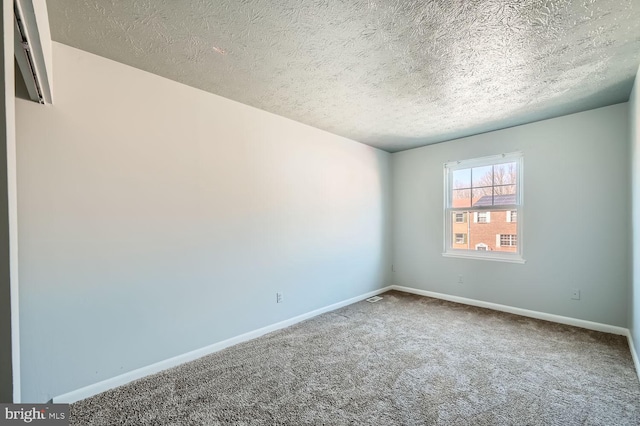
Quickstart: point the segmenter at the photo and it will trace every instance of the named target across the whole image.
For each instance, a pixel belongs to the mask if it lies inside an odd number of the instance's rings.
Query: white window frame
[[[524,244],[523,229],[523,152],[510,153],[459,161],[454,161],[444,164],[444,247],[443,256],[518,263],[525,263],[522,248]],[[453,183],[453,174],[456,170],[508,163],[515,162],[517,166],[517,175],[515,204],[471,207],[452,207]],[[477,222],[477,212],[485,212],[490,213],[491,210],[506,210],[510,219],[511,211],[516,211],[517,219],[515,223],[517,230],[517,239],[516,252],[507,252],[487,250],[488,251],[460,249],[452,248],[455,241],[453,233],[453,223],[454,213],[461,212],[468,212],[473,213],[474,222]],[[488,223],[492,220],[488,218]]]

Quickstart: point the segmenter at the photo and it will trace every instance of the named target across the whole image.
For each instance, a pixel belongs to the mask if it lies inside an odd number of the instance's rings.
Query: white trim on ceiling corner
[[[514,314],[522,316],[554,322],[607,333],[619,335],[628,336],[628,329],[621,327],[584,320],[520,308],[456,296],[396,285],[392,285],[391,289],[426,296],[458,303],[490,309]]]
[[[192,351],[143,367],[128,372],[51,398],[53,403],[72,403],[129,383],[133,381],[185,363],[219,351],[226,348],[261,336],[266,334],[295,324],[327,312],[329,312],[391,290],[391,286],[387,286],[325,307],[314,310],[304,314],[227,339],[199,349]]]

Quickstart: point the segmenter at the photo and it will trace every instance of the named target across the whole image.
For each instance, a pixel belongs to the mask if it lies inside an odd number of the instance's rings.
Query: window
[[[502,247],[513,247],[517,246],[517,235],[513,234],[500,234],[499,237],[499,245]]]
[[[444,165],[445,173],[445,249],[443,255],[453,257],[463,257],[524,263],[522,256],[522,220],[520,220],[522,207],[522,153],[512,153],[475,159],[450,162]]]
[[[490,212],[477,212],[475,217],[478,219],[474,222],[481,223],[490,223]]]

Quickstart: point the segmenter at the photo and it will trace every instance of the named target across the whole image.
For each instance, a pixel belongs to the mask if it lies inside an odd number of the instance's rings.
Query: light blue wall
[[[380,288],[388,284],[389,258],[389,155],[385,152],[83,52],[54,42],[56,105],[44,107],[18,99],[17,105],[22,364],[23,401],[47,401],[52,397]],[[284,292],[284,302],[276,305],[276,292]]]
[[[632,219],[632,227],[633,231],[632,244],[632,276],[629,299],[629,316],[628,325],[631,332],[636,353],[640,353],[640,108],[640,88],[638,87],[640,79],[640,71],[639,69],[629,101],[629,105],[631,152],[631,169]]]
[[[628,187],[629,171],[628,148],[629,144],[628,107],[626,103],[392,154],[392,191],[394,250],[394,284],[623,327],[627,326],[627,304],[629,276],[629,207]],[[448,161],[466,159],[514,151],[524,152],[524,203],[522,216],[523,232],[521,240],[526,265],[443,257],[443,164]],[[581,301],[571,300],[571,288],[581,289]],[[463,284],[457,284],[459,275],[463,275]]]

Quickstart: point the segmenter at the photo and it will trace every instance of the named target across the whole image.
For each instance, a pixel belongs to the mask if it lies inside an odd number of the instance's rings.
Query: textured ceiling
[[[52,38],[60,42],[392,152],[477,133],[626,101],[640,61],[640,0],[441,0],[437,1],[367,0],[131,0],[48,0]]]

